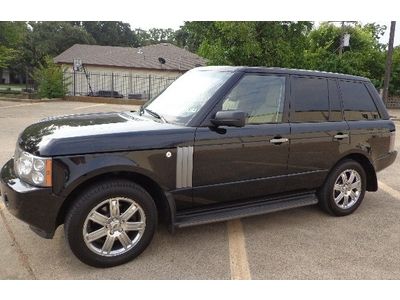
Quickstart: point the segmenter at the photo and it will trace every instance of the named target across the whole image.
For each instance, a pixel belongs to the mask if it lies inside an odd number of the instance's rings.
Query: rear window
[[[290,117],[292,122],[319,122],[328,121],[329,115],[328,86],[327,79],[322,78],[304,77],[292,77],[291,84],[292,89],[291,92],[292,93],[294,116]]]
[[[341,92],[343,101],[344,115],[345,119],[349,121],[364,120],[368,120],[381,119],[379,114],[376,106],[373,100],[364,83],[360,82],[346,81],[340,80],[339,85]]]

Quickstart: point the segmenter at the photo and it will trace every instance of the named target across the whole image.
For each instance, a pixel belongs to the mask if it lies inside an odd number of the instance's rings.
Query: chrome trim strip
[[[182,186],[180,187],[187,187],[187,173],[188,165],[187,167],[188,161],[188,149],[187,147],[183,147],[182,150],[182,179],[181,177]]]
[[[187,178],[187,185],[188,187],[192,187],[192,183],[193,167],[193,147],[191,146],[189,147],[188,148],[188,161]]]

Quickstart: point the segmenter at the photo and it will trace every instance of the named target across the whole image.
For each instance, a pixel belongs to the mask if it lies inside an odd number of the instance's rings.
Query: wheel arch
[[[77,195],[92,185],[101,181],[106,181],[112,179],[125,179],[138,184],[146,190],[154,200],[155,202],[160,220],[170,224],[173,217],[172,213],[174,206],[171,197],[167,197],[164,191],[158,183],[151,178],[143,174],[136,172],[123,170],[121,171],[110,171],[99,174],[79,183],[67,196],[64,201],[59,210],[56,221],[58,226],[64,223],[65,218],[70,208],[76,199]]]
[[[340,159],[335,165],[335,166],[339,164],[343,161],[349,159],[356,161],[362,166],[365,171],[367,178],[366,190],[369,191],[377,191],[378,189],[378,184],[375,169],[369,158],[365,155],[361,153],[350,153],[352,154],[348,154]]]

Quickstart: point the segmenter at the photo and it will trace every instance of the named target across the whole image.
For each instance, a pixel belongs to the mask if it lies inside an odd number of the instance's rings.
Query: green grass
[[[26,87],[26,85],[24,84],[0,84],[0,90],[4,91],[5,90],[11,89],[11,91],[20,91]]]

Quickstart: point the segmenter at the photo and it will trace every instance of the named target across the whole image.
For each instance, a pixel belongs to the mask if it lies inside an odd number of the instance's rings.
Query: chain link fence
[[[95,73],[73,72],[64,72],[64,84],[67,89],[67,94],[73,96],[83,96],[106,97],[148,100],[158,95],[174,81],[179,77],[172,77],[153,75],[139,75],[129,74],[107,73]]]
[[[400,96],[389,96],[385,104],[387,108],[393,108],[400,109]]]

